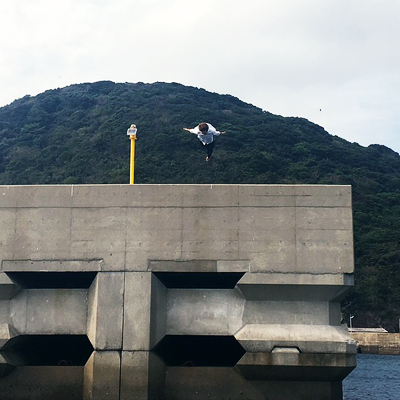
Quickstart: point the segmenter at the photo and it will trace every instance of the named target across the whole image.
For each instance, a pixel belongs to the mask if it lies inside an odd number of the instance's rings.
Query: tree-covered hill
[[[221,95],[196,88],[175,84],[158,83],[152,84],[118,84],[107,82],[73,85],[65,88],[47,91],[35,97],[26,96],[0,109],[0,184],[129,183],[129,139],[125,131],[133,122],[139,127],[136,148],[135,183],[174,183],[351,184],[353,188],[356,270],[356,287],[343,305],[344,312],[354,314],[354,326],[383,326],[392,331],[397,330],[400,313],[400,156],[385,146],[373,145],[366,148],[329,134],[321,127],[301,118],[286,118],[269,113],[229,95]],[[205,153],[195,136],[182,130],[183,127],[192,127],[202,121],[210,122],[219,129],[228,131],[226,136],[217,137],[213,163],[205,163]]]

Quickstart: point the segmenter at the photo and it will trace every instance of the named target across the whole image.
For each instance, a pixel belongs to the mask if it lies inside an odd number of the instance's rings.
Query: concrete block
[[[269,380],[267,381],[251,381],[252,385],[259,390],[262,395],[262,399],[275,400],[297,400],[301,399],[314,400],[343,400],[342,386],[340,381],[328,382],[316,382],[310,381],[306,382],[302,381],[277,381]]]
[[[73,207],[109,207],[111,203],[114,207],[178,207],[182,205],[182,185],[77,185],[73,187]]]
[[[211,249],[230,244],[231,248],[232,247],[231,251],[238,251],[238,231],[234,229],[216,229],[208,231],[203,229],[201,230],[183,230],[181,238],[183,241],[183,248],[190,248],[191,244],[196,243],[204,244],[206,246]]]
[[[169,289],[167,300],[167,334],[172,335],[232,335],[240,329],[243,325],[242,318],[245,300],[239,291],[235,289],[218,290],[202,289]]]
[[[166,365],[157,355],[150,351],[149,360],[149,400],[159,400],[165,398],[165,389],[166,369]]]
[[[342,274],[308,274],[302,273],[298,274],[290,273],[246,273],[239,281],[237,285],[247,300],[258,301],[295,301],[299,302],[306,301],[323,301],[327,302],[332,301],[339,301],[342,297],[354,284],[352,277]]]
[[[347,329],[339,326],[315,325],[287,324],[271,324],[267,325],[247,324],[241,329],[234,336],[247,352],[252,353],[272,352],[275,347],[291,347],[298,348],[301,353],[313,353],[356,354],[356,343],[348,334]]]
[[[296,200],[296,206],[301,207],[317,206],[318,207],[351,207],[351,186],[345,186],[303,185],[295,186]]]
[[[279,229],[291,230],[295,230],[295,208],[291,207],[244,207],[239,209],[239,229],[241,230],[254,232],[255,234],[259,231],[270,231]]]
[[[219,246],[214,243],[214,249],[207,249],[207,244],[200,241],[195,241],[193,242],[187,242],[182,252],[182,258],[185,259],[196,259],[194,258],[202,259],[208,256],[210,259],[214,259],[218,258],[224,260],[229,260],[238,258],[238,251],[231,248],[235,246],[235,243],[229,242],[222,242]]]
[[[228,272],[248,272],[250,269],[250,265],[249,260],[218,260],[217,263],[217,272],[221,273]]]
[[[155,275],[151,274],[151,294],[150,317],[150,348],[154,348],[158,342],[162,340],[166,333],[167,315],[167,290],[166,288]]]
[[[297,263],[296,269],[300,272],[312,272],[317,271],[320,273],[352,273],[354,269],[353,236],[351,230],[299,230],[296,237]]]
[[[111,205],[114,207],[126,207],[132,194],[133,189],[130,188],[129,185],[70,185],[70,190],[72,194],[72,207],[77,208],[95,208],[108,207]]]
[[[150,350],[150,332],[151,290],[152,272],[126,272],[125,277],[124,317],[123,338],[124,336],[123,346],[123,350],[128,351],[146,351]]]
[[[252,272],[263,271],[287,271],[293,269],[296,261],[295,246],[295,212],[293,207],[278,207],[268,208],[246,207],[240,209],[239,214],[239,259],[250,259],[250,269]]]
[[[264,400],[268,398],[254,386],[253,382],[247,382],[236,368],[222,367],[193,367],[189,368],[173,367],[167,367],[166,373],[165,394],[165,399],[183,400],[192,399],[211,399],[215,400],[220,399],[243,400]]]
[[[19,332],[11,325],[7,323],[0,323],[0,350],[6,345],[8,341],[9,341],[15,337],[19,336]]]
[[[107,208],[94,208],[72,209],[71,224],[70,232],[71,238],[71,253],[80,258],[85,259],[104,259],[103,267],[107,270],[124,270],[126,246],[126,223],[126,209],[115,207],[109,207]]]
[[[309,400],[320,399],[338,400],[341,393],[340,381],[355,365],[355,343],[340,324],[340,299],[352,284],[353,254],[351,191],[350,186],[264,185],[71,185],[65,186],[0,187],[0,218],[4,229],[0,229],[1,266],[0,281],[0,319],[7,327],[0,337],[6,345],[12,335],[10,324],[19,333],[42,334],[87,334],[95,349],[81,374],[80,388],[67,392],[89,399],[113,398],[118,399],[211,398],[290,400],[300,393]],[[248,352],[239,363],[243,375],[235,368],[190,368],[166,366],[153,352],[166,335],[178,335],[228,337],[234,335]],[[4,272],[96,271],[97,276],[89,289],[25,289],[13,297],[13,285]],[[200,273],[237,273],[226,277],[235,280],[244,275],[235,288],[189,289],[165,288],[175,284],[157,272],[193,272],[185,277],[198,278]],[[0,382],[0,392],[8,396],[10,386],[21,383],[18,366]],[[40,398],[30,371],[25,369],[33,398]],[[59,386],[66,390],[68,385],[49,381],[49,393],[56,394]],[[312,380],[329,379],[339,382],[292,382],[307,377]],[[12,364],[3,356],[1,363],[5,370]],[[19,389],[16,393],[24,398],[28,392]],[[48,369],[49,377],[57,377],[53,369]],[[289,383],[296,386],[295,392],[288,390]],[[47,385],[38,379],[42,388]]]
[[[305,354],[300,352],[295,348],[281,348],[269,353],[246,353],[238,363],[238,368],[247,380],[253,381],[300,380],[310,382],[320,381],[324,382],[341,381],[356,367],[356,356],[343,354]]]
[[[300,287],[304,285],[307,286],[352,286],[354,283],[354,278],[352,274],[330,273],[316,273],[312,274],[306,273],[289,273],[271,272],[269,273],[247,273],[240,279],[239,284],[245,285],[243,284],[252,285],[256,284],[269,285],[292,285]]]
[[[0,273],[0,300],[9,300],[13,298],[16,294],[18,294],[21,289],[17,284],[13,283],[9,277],[4,273]]]
[[[194,208],[183,209],[183,227],[181,240],[182,242],[182,259],[219,260],[225,260],[238,259],[238,213],[236,208],[210,208],[208,209]]]
[[[14,249],[16,214],[15,209],[0,208],[0,228],[0,262],[5,259],[9,259],[13,257]],[[0,201],[3,201],[0,191]]]
[[[71,252],[74,254],[79,254],[82,259],[102,258],[106,259],[108,254],[123,254],[126,247],[125,240],[126,234],[122,231],[100,230],[94,229],[80,230],[73,230],[71,233]]]
[[[243,316],[243,325],[250,324],[267,324],[280,325],[284,321],[285,324],[321,325],[329,325],[330,320],[328,310],[328,303],[320,301],[285,301],[285,295],[281,294],[282,299],[273,301],[246,301]],[[340,314],[337,320],[332,320],[332,325],[340,325]]]
[[[20,187],[16,186],[11,186],[9,185],[5,186],[1,185],[0,188],[0,207],[3,208],[13,208],[17,206],[17,200],[19,195],[18,190],[19,192]]]
[[[38,334],[86,334],[87,290],[86,289],[29,289],[23,291],[16,297],[12,301],[10,307],[10,318],[13,324],[20,334],[27,334],[31,335]]]
[[[181,237],[182,211],[178,208],[170,208],[139,207],[127,209],[127,227],[126,236],[127,270],[147,270],[144,267],[148,259],[177,259],[181,258]]]
[[[21,208],[17,210],[16,215],[14,251],[14,259],[70,259],[70,210],[66,208],[65,209],[51,208]]]
[[[166,394],[165,398],[177,400],[198,399],[221,399],[240,400],[244,399],[249,400],[297,400],[301,399],[314,400],[341,400],[343,399],[340,381],[336,382],[315,382],[271,380],[265,381],[247,381],[236,368],[185,368],[167,368]],[[221,385],[221,382],[228,382],[229,384]]]
[[[197,231],[202,230],[210,231],[215,230],[238,230],[239,212],[238,207],[213,207],[211,206],[207,208],[183,208],[183,224],[182,229],[188,231],[193,230]]]
[[[177,261],[165,260],[150,260],[148,264],[148,270],[155,272],[217,272],[217,261],[211,260],[181,260]]]
[[[10,362],[0,351],[0,379],[3,378],[15,368],[15,367],[12,362]]]
[[[11,323],[10,314],[10,304],[11,302],[7,300],[0,300],[0,319],[1,323]]]
[[[400,355],[400,333],[376,332],[366,332],[361,329],[359,331],[355,331],[353,327],[350,333],[350,336],[357,341],[357,346],[360,351],[364,354],[396,355]]]
[[[183,200],[182,207],[199,207],[203,208],[214,207],[235,207],[239,205],[239,185],[212,185],[185,185],[183,192],[182,191]]]
[[[328,324],[331,325],[338,325],[341,323],[342,319],[341,309],[340,300],[342,300],[342,298],[340,299],[335,299],[335,302],[329,302],[328,315],[329,320]],[[345,293],[348,291],[344,292],[343,293],[343,299],[345,295]]]
[[[239,185],[239,204],[241,208],[246,207],[295,207],[295,186],[289,185]]]
[[[181,259],[181,244],[182,234],[180,230],[151,230],[139,229],[135,231],[132,230],[127,233],[126,244],[126,251],[134,255],[138,254],[143,255],[149,259]]]
[[[102,231],[118,232],[119,231],[125,232],[127,228],[127,208],[112,207],[108,207],[100,208],[96,207],[90,208],[71,208],[71,231],[85,231],[89,230],[95,233]]]
[[[147,253],[138,251],[138,248],[133,251],[128,251],[125,253],[125,257],[121,262],[124,270],[131,272],[144,272],[148,271],[148,267],[149,259],[152,259],[153,257]],[[156,259],[160,259],[163,257],[156,257]]]
[[[122,347],[122,341],[124,282],[124,273],[108,272],[101,272],[96,277],[89,290],[87,329],[88,338],[96,350],[120,350]]]
[[[16,354],[12,352],[7,351],[1,352],[0,350],[0,379],[3,378],[11,372],[16,367],[20,367],[24,365],[24,362],[21,357],[20,357]]]
[[[76,258],[85,259],[103,259],[105,263],[101,266],[103,270],[109,270],[120,271],[124,270],[126,246],[126,229],[125,212],[117,208],[111,208],[109,209],[85,209],[88,215],[84,218],[81,210],[72,210],[73,216],[71,223],[71,227],[70,231],[71,239],[70,251]]]
[[[105,399],[110,400],[120,400],[120,372],[121,364],[120,353],[113,351],[95,351],[87,362],[84,368],[84,374],[83,397],[84,400],[93,400],[91,399],[101,400]]]
[[[153,353],[140,351],[130,352],[124,351],[122,354],[121,379],[121,400],[155,400],[164,399],[165,371],[165,364]]]
[[[352,211],[350,207],[297,207],[296,210],[296,229],[299,230],[343,230],[352,231]]]
[[[185,188],[181,185],[166,185],[130,185],[129,190],[129,194],[130,194],[128,206],[131,207],[182,207],[182,195]]]
[[[104,262],[102,259],[85,259],[81,260],[73,259],[69,260],[3,260],[3,270],[6,272],[70,272],[93,271],[100,271]]]
[[[69,208],[72,204],[72,198],[71,187],[63,185],[57,185],[53,186],[47,185],[31,185],[27,186],[16,186],[17,194],[17,208]]]
[[[33,290],[23,290],[9,302],[0,302],[0,314],[5,306],[9,313],[5,321],[14,326],[20,334],[82,334],[86,333],[87,291],[84,289],[45,289],[41,290],[35,289]]]
[[[136,230],[154,232],[159,230],[163,231],[182,230],[182,216],[183,212],[181,207],[147,207],[145,203],[142,207],[138,207],[126,208],[126,227],[129,240],[136,239],[136,240],[140,239],[140,235],[136,234]]]
[[[6,376],[0,380],[0,391],[2,400],[82,400],[83,378],[83,367],[71,367],[31,366],[23,366],[14,369]]]
[[[238,231],[234,230],[184,230],[182,233],[182,259],[201,259],[224,260],[239,259],[239,250]]]
[[[121,378],[121,400],[148,400],[149,396],[148,394],[149,388],[149,361],[150,353],[147,351],[122,351]]]
[[[255,273],[258,272],[288,272],[296,269],[296,236],[293,230],[278,229],[267,231],[262,230],[256,231],[239,231],[239,259],[250,259],[250,271]]]
[[[125,264],[126,266],[127,262],[128,256],[126,252],[116,252],[112,253],[104,253],[104,258],[103,256],[104,264],[102,264],[102,271],[116,271],[114,272],[121,271],[125,271],[126,269]],[[89,259],[92,255],[92,258],[96,258],[94,254],[86,254],[85,252],[84,256],[88,257]]]

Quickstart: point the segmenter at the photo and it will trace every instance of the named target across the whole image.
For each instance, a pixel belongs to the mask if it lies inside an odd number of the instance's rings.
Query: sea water
[[[400,400],[400,356],[371,355],[361,354],[357,356],[357,367],[343,382],[343,396],[344,400]]]

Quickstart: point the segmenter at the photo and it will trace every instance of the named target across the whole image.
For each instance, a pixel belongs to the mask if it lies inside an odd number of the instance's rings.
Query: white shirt
[[[200,131],[198,126],[192,129],[190,129],[190,132],[197,135],[198,139],[203,143],[203,145],[209,144],[213,142],[213,136],[219,136],[221,131],[217,131],[211,124],[207,123],[208,127],[208,130],[206,134],[204,134]]]

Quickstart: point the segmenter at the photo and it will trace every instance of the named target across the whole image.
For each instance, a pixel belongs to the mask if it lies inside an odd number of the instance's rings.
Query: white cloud
[[[328,132],[365,145],[378,142],[400,151],[398,105],[400,47],[399,2],[395,0],[271,0],[264,2],[257,0],[207,0],[192,2],[181,0],[63,0],[56,2],[45,0],[4,0],[0,6],[0,107],[26,94],[34,95],[45,90],[77,83],[107,79],[119,82],[137,82],[174,81],[220,93],[228,93],[271,112],[283,115],[304,117],[325,127]]]

